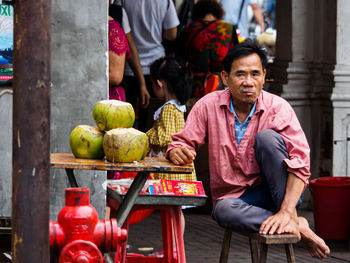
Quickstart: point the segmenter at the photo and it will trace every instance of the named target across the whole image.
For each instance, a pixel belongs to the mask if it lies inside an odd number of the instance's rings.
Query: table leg
[[[149,172],[139,172],[134,179],[126,195],[123,199],[114,216],[113,217],[117,219],[117,223],[119,227],[122,227],[124,223],[138,196],[141,190],[145,184],[149,176]]]
[[[174,227],[174,232],[176,239],[176,248],[177,252],[178,260],[179,263],[186,263],[185,251],[184,244],[184,240],[183,235],[184,235],[183,231],[184,227],[181,221],[182,212],[181,210],[181,206],[172,206],[170,209],[173,220]]]
[[[73,187],[79,187],[76,181],[73,171],[73,169],[70,169],[66,168],[65,170],[69,181],[72,188]]]

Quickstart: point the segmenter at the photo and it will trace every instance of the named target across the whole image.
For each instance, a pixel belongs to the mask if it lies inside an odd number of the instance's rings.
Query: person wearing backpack
[[[209,76],[212,74],[219,74],[223,69],[222,61],[229,49],[238,43],[236,31],[233,25],[222,20],[224,13],[221,3],[215,0],[199,0],[193,7],[191,17],[192,21],[187,24],[182,32],[180,32],[177,55],[182,57],[187,62],[193,74],[192,101],[195,101],[207,94],[205,88]]]
[[[130,50],[129,55],[125,58],[132,71],[138,84],[139,85],[135,86],[139,88],[140,99],[140,103],[141,107],[147,107],[150,99],[150,95],[148,91],[146,86],[146,82],[141,67],[139,55],[132,36],[128,17],[123,7],[122,8],[123,2],[119,4],[115,2],[109,5],[109,17],[111,17],[120,24],[125,33],[128,44]],[[120,82],[120,86],[125,87],[125,81]],[[124,75],[124,66],[121,73]],[[124,99],[125,101],[125,94]]]

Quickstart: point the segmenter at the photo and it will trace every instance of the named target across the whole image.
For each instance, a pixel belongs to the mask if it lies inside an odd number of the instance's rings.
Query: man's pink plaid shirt
[[[283,138],[289,154],[289,159],[284,160],[288,171],[294,174],[307,184],[310,176],[310,151],[306,137],[302,129],[295,113],[289,103],[282,98],[265,91],[261,91],[257,103],[255,112],[248,126],[240,145],[238,145],[235,137],[234,124],[234,114],[229,110],[230,100],[230,91],[227,89],[222,91],[218,91],[208,94],[197,102],[192,109],[186,121],[184,128],[178,133],[172,135],[173,142],[168,145],[167,153],[174,148],[184,146],[192,150],[196,150],[207,141],[209,142],[209,160],[210,182],[212,196],[214,203],[218,199],[241,196],[246,189],[260,183],[261,179],[259,167],[255,158],[254,149],[255,135],[260,131],[266,129],[271,129],[279,133]]]

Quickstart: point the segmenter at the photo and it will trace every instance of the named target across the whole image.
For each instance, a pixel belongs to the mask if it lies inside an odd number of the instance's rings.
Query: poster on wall
[[[2,4],[2,0],[0,0],[0,82],[8,81],[8,80],[12,79],[13,75],[13,18],[13,6],[11,5]]]

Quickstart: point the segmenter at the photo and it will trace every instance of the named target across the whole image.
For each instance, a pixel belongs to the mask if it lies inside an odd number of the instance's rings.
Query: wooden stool
[[[273,244],[284,244],[288,263],[294,263],[295,261],[293,249],[293,243],[300,242],[297,236],[293,234],[283,234],[265,235],[257,233],[252,233],[248,234],[243,234],[249,237],[251,253],[252,263],[261,263],[266,262],[267,257],[268,245]],[[232,231],[226,229],[225,232],[223,241],[222,246],[220,258],[220,263],[226,263],[228,259],[229,250],[231,241]]]

